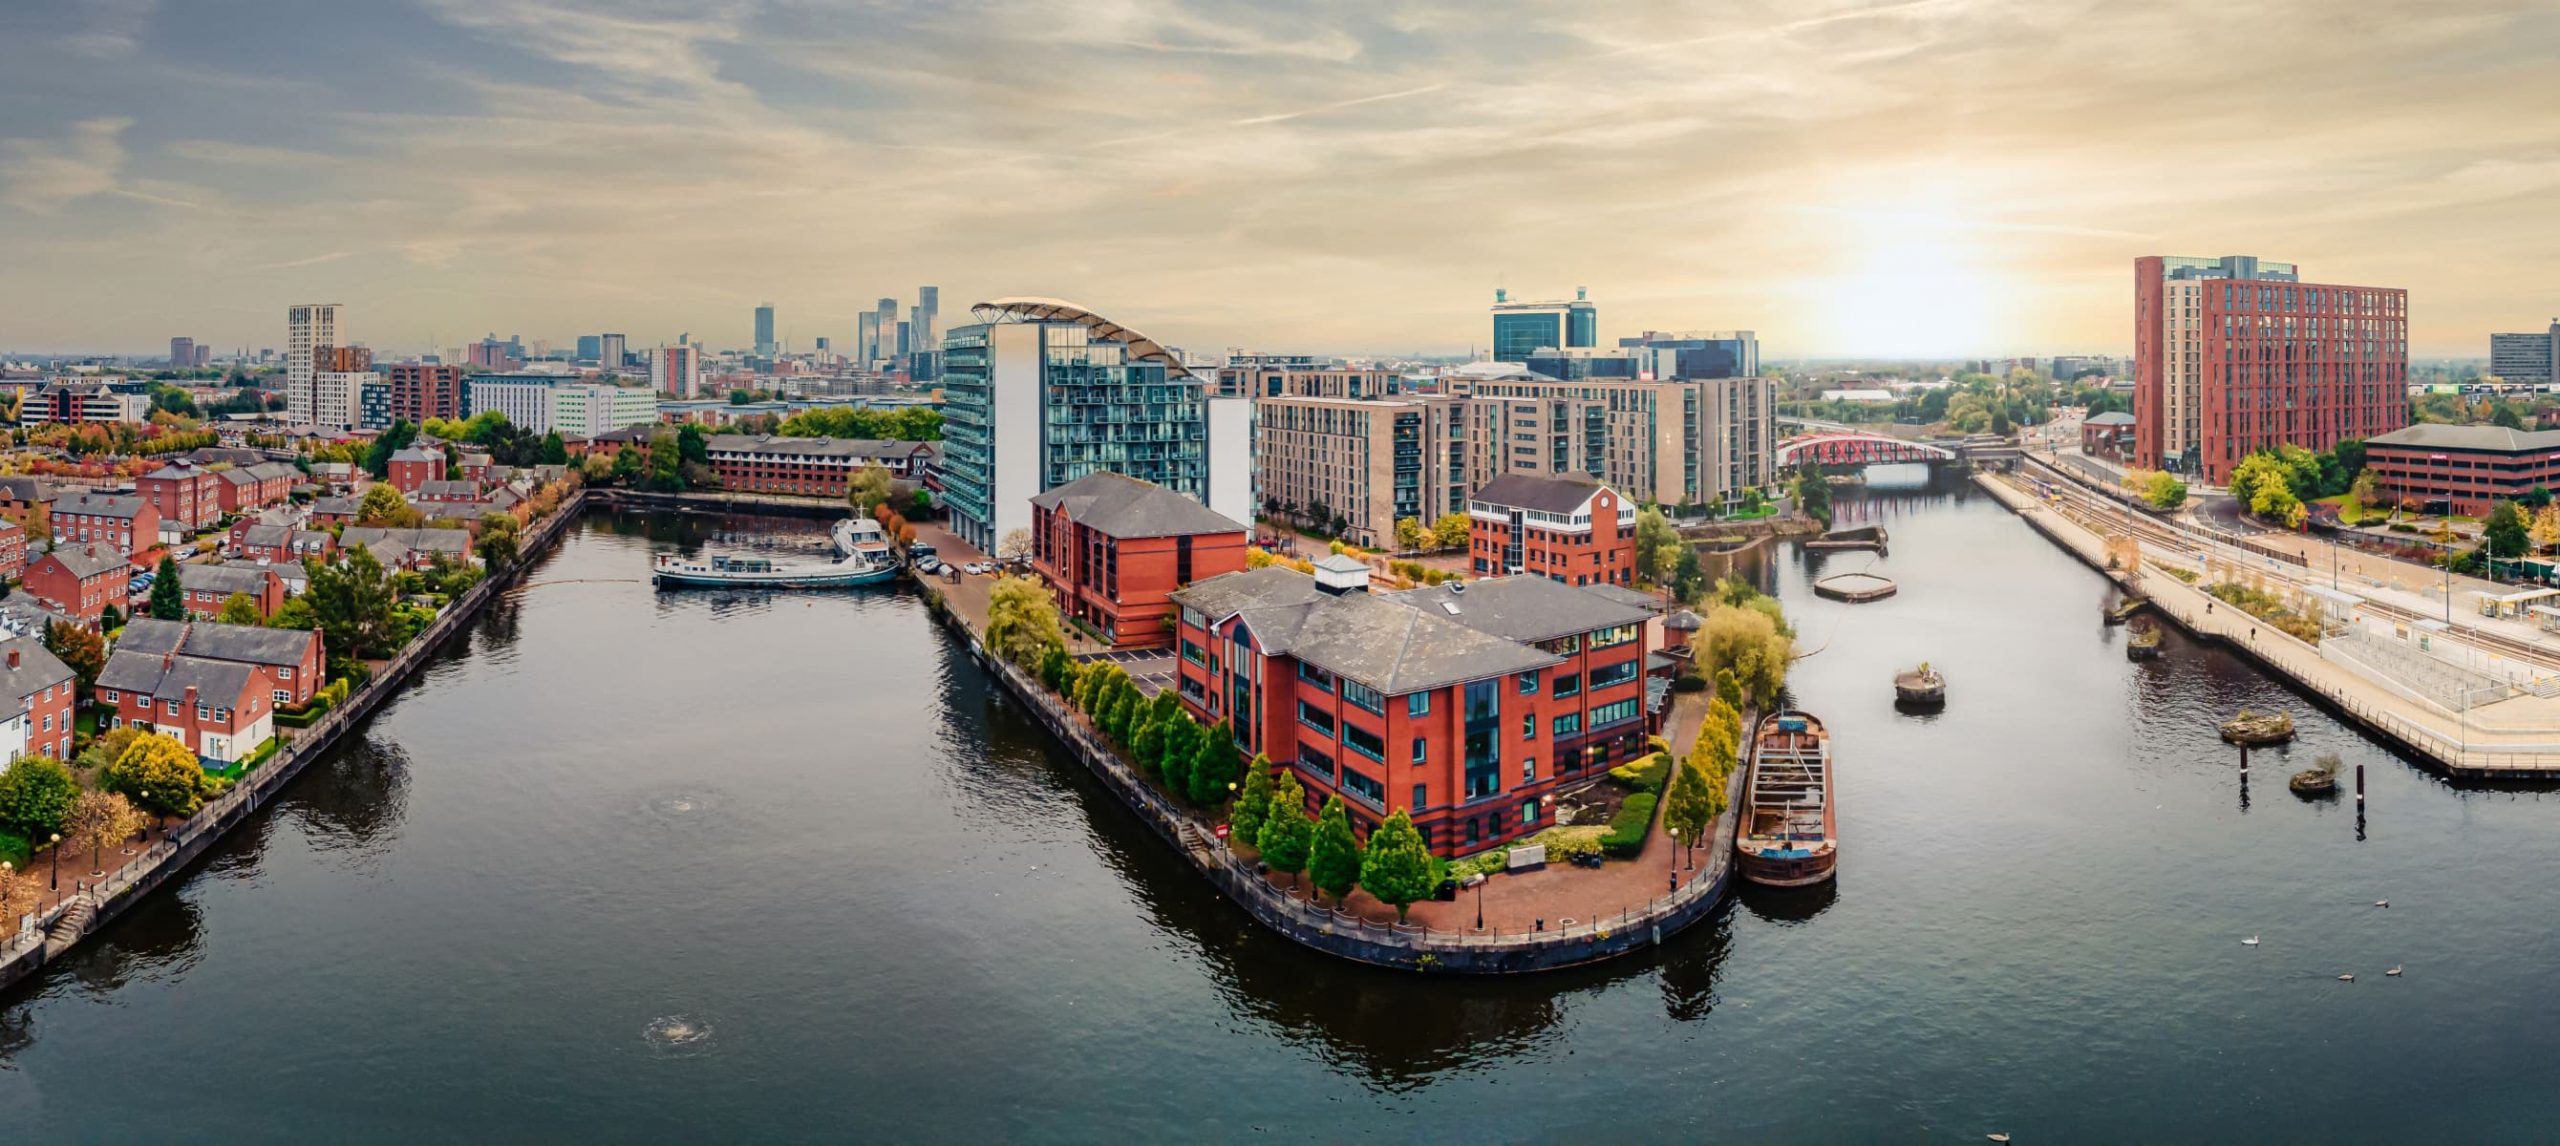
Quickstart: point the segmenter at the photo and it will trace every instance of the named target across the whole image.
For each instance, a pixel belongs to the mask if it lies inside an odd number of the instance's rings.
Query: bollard
[[[2243,743],[2240,747],[2240,772],[2245,777],[2249,768],[2249,747]]]
[[[2355,787],[2355,795],[2356,801],[2360,807],[2365,803],[2365,766],[2360,764],[2356,766]]]

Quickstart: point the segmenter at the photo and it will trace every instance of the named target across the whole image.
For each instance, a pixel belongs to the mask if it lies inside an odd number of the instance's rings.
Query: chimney
[[[184,702],[190,709],[198,702],[199,689],[192,685],[185,688],[184,693]]]
[[[7,667],[12,670],[19,668],[21,663],[21,653],[19,649],[13,647],[7,653]]]

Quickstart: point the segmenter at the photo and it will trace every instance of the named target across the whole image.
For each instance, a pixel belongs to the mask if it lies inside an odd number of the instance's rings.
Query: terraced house
[[[189,563],[178,566],[185,605],[190,614],[203,617],[218,616],[231,596],[245,595],[254,603],[261,618],[270,617],[286,597],[282,581],[271,568],[247,563],[211,565]]]
[[[201,659],[244,664],[256,672],[273,705],[280,708],[307,703],[321,684],[325,666],[323,638],[317,631],[278,629],[203,621],[179,622],[144,617],[132,620],[118,638],[116,650],[156,656],[178,654]]]
[[[57,499],[52,515],[55,540],[63,544],[100,544],[114,548],[120,555],[129,556],[138,549],[146,549],[158,543],[161,520],[158,510],[144,497],[129,495],[109,495],[86,492]]]
[[[67,760],[73,755],[76,678],[74,672],[44,647],[40,637],[26,636],[0,640],[0,761],[31,755]]]
[[[218,473],[182,459],[145,474],[136,481],[137,494],[151,503],[163,521],[179,524],[191,531],[209,527],[221,517],[223,510],[221,495],[222,479]]]
[[[1365,564],[1337,555],[1318,563],[1313,578],[1280,565],[1212,578],[1171,594],[1178,607],[1178,691],[1199,719],[1231,721],[1240,749],[1296,769],[1314,804],[1339,792],[1364,831],[1397,809],[1408,810],[1435,852],[1448,856],[1472,853],[1546,828],[1550,795],[1645,753],[1647,731],[1644,668],[1649,611],[1612,587],[1577,588],[1542,577],[1509,577],[1392,593],[1369,593]]]
[[[258,671],[250,665],[176,653],[148,653],[120,647],[109,658],[94,684],[97,697],[109,709],[109,727],[134,727],[164,733],[181,742],[204,761],[227,764],[249,756],[274,736],[272,699]]]

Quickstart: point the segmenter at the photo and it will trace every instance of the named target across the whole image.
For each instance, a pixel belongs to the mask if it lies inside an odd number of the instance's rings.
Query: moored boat
[[[1833,878],[1837,863],[1836,810],[1828,734],[1821,722],[1807,713],[1789,710],[1772,713],[1759,722],[1751,749],[1751,765],[1735,829],[1738,869],[1746,880],[1769,887],[1805,887]]]
[[[862,586],[888,581],[896,576],[899,568],[888,540],[878,523],[865,518],[850,518],[831,529],[831,539],[842,556],[836,561],[822,562],[750,556],[713,555],[706,560],[689,560],[672,555],[660,555],[653,564],[653,581],[661,588],[684,587],[831,588]]]

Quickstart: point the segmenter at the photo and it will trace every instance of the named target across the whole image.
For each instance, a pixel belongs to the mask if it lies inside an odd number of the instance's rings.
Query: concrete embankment
[[[1214,840],[1213,825],[1169,801],[1033,677],[989,652],[968,622],[925,582],[932,609],[969,647],[976,660],[1157,837],[1231,901],[1264,926],[1308,948],[1370,965],[1417,971],[1482,974],[1520,973],[1583,965],[1650,948],[1714,913],[1734,887],[1731,855],[1732,811],[1720,817],[1710,832],[1700,872],[1672,892],[1622,916],[1542,932],[1487,934],[1372,921],[1312,904],[1283,892]],[[1669,847],[1669,841],[1655,838],[1647,846]]]
[[[2124,587],[2148,599],[2157,613],[2196,639],[2222,644],[2287,682],[2328,711],[2434,769],[2465,779],[2560,780],[2560,740],[2551,733],[2482,727],[2437,711],[2324,656],[2321,649],[2266,624],[2147,561],[2141,570],[2110,570],[2103,536],[1997,475],[1976,475],[1977,484],[2060,547]]]
[[[310,762],[367,720],[445,641],[468,626],[488,603],[507,590],[581,516],[587,495],[583,490],[566,498],[556,512],[526,533],[518,564],[473,586],[340,705],[296,735],[263,764],[111,874],[34,919],[31,926],[0,943],[0,992],[70,952],[78,943],[154,891],[177,878],[233,828],[251,818]]]

